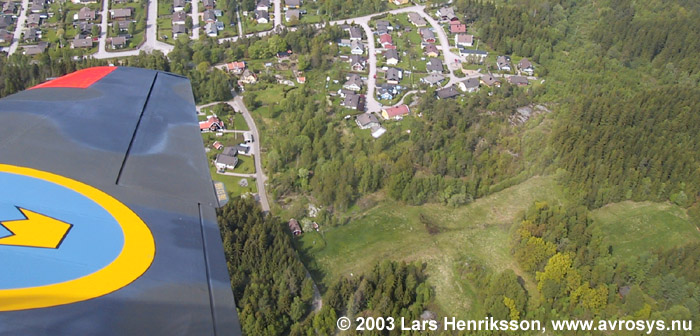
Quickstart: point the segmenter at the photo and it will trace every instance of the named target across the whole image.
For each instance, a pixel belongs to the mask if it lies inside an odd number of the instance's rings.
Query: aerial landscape
[[[181,200],[196,201],[198,221],[204,258],[192,267],[230,285],[235,303],[233,330],[220,330],[228,324],[214,304],[222,283],[208,282],[214,334],[273,335],[536,335],[700,335],[700,45],[700,5],[695,1],[559,0],[0,0],[0,94],[9,113],[0,129],[0,152],[20,156],[21,136],[10,132],[11,111],[34,108],[35,86],[72,73],[98,68],[88,84],[72,82],[65,87],[88,88],[85,94],[50,93],[58,112],[66,101],[90,105],[75,112],[84,122],[67,126],[56,120],[68,144],[87,141],[96,161],[112,149],[111,136],[128,136],[118,141],[123,158],[93,164],[70,178],[92,185],[124,203],[149,225],[137,202],[156,213],[178,207]],[[166,197],[159,203],[146,191],[140,195],[106,189],[89,179],[101,169],[114,170],[117,184],[157,189]],[[0,202],[0,246],[12,230],[3,207],[22,210],[21,205]],[[152,228],[156,262],[134,277],[162,270],[158,261],[161,232]],[[89,111],[138,109],[103,123]],[[135,130],[97,134],[111,123],[121,128],[127,118]],[[50,153],[58,144],[42,143],[47,136],[22,133]],[[26,165],[0,156],[0,178],[15,171],[2,165]],[[119,95],[117,83],[132,90],[122,98],[101,102],[103,96]],[[157,334],[202,334],[201,330],[182,328]],[[95,128],[78,137],[65,135],[78,126]],[[137,158],[168,147],[156,161]],[[593,327],[582,324],[557,326],[557,321],[593,321]],[[220,268],[211,266],[210,254],[221,254]],[[217,221],[221,240],[208,234]],[[170,187],[151,182],[167,175]],[[199,228],[176,233],[200,237]],[[135,334],[129,328],[104,334]],[[55,170],[37,167],[63,176],[62,163]],[[134,178],[135,167],[143,167],[142,178]],[[5,288],[0,277],[0,300]]]

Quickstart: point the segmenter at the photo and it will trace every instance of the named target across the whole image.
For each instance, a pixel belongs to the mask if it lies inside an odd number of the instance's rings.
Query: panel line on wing
[[[214,311],[214,305],[213,290],[211,282],[211,278],[209,266],[208,248],[207,243],[205,238],[204,227],[204,220],[202,212],[202,207],[201,203],[197,203],[199,214],[199,218],[200,230],[203,247],[204,264],[206,272],[207,285],[208,289],[210,304],[210,309],[212,320],[212,326],[214,335],[218,335],[217,330],[216,315]]]
[[[157,80],[159,72],[156,73],[151,84],[146,98],[143,105],[137,122],[132,135],[130,141],[123,159],[118,173],[117,178],[115,182],[118,186],[127,160],[130,154],[138,130],[145,113],[146,108],[150,99],[151,93],[153,92],[153,88]]]

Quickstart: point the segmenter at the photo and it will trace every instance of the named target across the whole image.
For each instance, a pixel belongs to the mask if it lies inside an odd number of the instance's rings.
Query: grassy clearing
[[[429,276],[428,282],[435,288],[437,308],[450,315],[468,316],[473,294],[456,270],[458,265],[474,260],[478,261],[497,271],[511,268],[525,279],[527,288],[533,288],[532,279],[519,270],[509,251],[509,238],[512,226],[535,200],[548,200],[556,205],[560,192],[553,177],[534,177],[520,184],[456,209],[440,205],[407,206],[391,201],[382,201],[369,210],[356,210],[350,223],[342,227],[326,228],[321,224],[322,232],[306,234],[295,241],[306,264],[316,279],[327,285],[338,277],[361,272],[380,260],[419,260],[426,263]],[[438,233],[428,233],[427,226],[437,229]]]
[[[210,172],[213,180],[223,182],[227,191],[231,197],[236,197],[249,192],[253,193],[257,193],[257,187],[255,183],[255,179],[251,178],[246,178],[248,182],[248,187],[242,187],[238,184],[243,178],[239,177],[217,174],[215,169],[212,164],[210,167]]]
[[[677,206],[666,203],[637,202],[628,201],[609,205],[592,212],[596,224],[604,233],[608,243],[613,247],[613,255],[623,259],[632,258],[645,252],[656,249],[665,249],[700,241],[700,233],[696,227],[689,218],[685,210]]]

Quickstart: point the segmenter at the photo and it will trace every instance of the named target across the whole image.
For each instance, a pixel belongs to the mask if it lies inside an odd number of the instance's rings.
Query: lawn
[[[238,184],[243,178],[239,177],[217,174],[213,165],[210,165],[210,172],[213,180],[223,182],[227,191],[231,197],[236,197],[248,192],[257,193],[257,187],[254,178],[246,178],[248,181],[248,187],[242,187]]]
[[[396,202],[383,200],[381,195],[368,196],[356,204],[378,204],[366,210],[358,209],[349,211],[352,218],[349,224],[329,229],[321,223],[322,233],[305,233],[296,243],[304,261],[316,280],[327,285],[339,277],[362,272],[378,261],[387,260],[421,261],[427,264],[428,282],[435,290],[437,307],[446,314],[464,317],[477,312],[469,312],[472,302],[472,290],[457,270],[459,266],[476,259],[494,270],[512,269],[524,278],[526,288],[534,290],[533,278],[519,270],[510,253],[509,240],[513,224],[518,222],[525,210],[536,200],[547,200],[556,204],[561,193],[553,177],[535,177],[515,186],[476,201],[469,205],[457,208],[452,208],[440,205],[407,206]],[[426,229],[426,222],[437,228],[439,232],[431,235]]]
[[[611,204],[593,211],[593,216],[596,226],[601,229],[608,242],[612,247],[614,256],[624,259],[629,259],[651,250],[658,249],[665,249],[700,241],[700,233],[696,227],[690,220],[684,209],[667,203],[637,202],[626,201],[621,203]]]

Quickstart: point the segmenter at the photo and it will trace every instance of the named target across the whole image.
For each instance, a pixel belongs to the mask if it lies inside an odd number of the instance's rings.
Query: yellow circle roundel
[[[129,208],[108,194],[84,183],[52,173],[29,168],[0,164],[0,312],[48,307],[74,303],[102,296],[127,286],[147,271],[155,257],[155,243],[151,232],[146,224]]]

